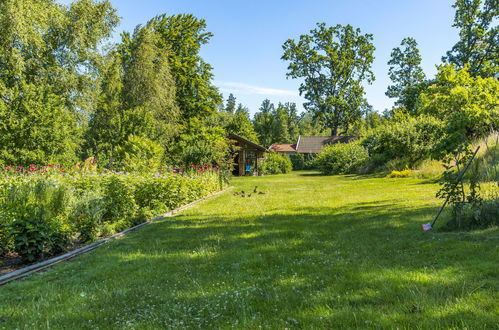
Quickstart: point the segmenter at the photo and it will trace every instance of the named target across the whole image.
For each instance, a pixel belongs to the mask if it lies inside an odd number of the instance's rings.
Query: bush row
[[[122,230],[217,191],[225,185],[216,171],[205,169],[201,171],[180,174],[173,172],[133,174],[108,172],[99,174],[95,173],[58,174],[38,172],[34,174],[19,173],[0,176],[0,256],[13,251],[26,261],[31,262],[67,250],[71,245],[86,243]]]
[[[408,117],[379,127],[357,142],[346,144],[336,144],[325,148],[318,154],[315,160],[315,166],[325,174],[349,174],[363,172],[372,172],[388,170],[402,170],[418,166],[421,162],[430,157],[433,149],[441,139],[443,127],[441,121],[432,117],[422,115],[416,118]]]

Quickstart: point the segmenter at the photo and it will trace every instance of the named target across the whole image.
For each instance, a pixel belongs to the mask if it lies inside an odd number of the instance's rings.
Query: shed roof
[[[296,144],[273,144],[269,147],[269,151],[282,152],[296,152]]]
[[[297,143],[296,148],[297,153],[317,153],[321,151],[325,146],[337,143],[347,143],[355,140],[359,137],[351,136],[300,136]]]
[[[246,139],[238,135],[230,133],[228,137],[229,139],[236,140],[236,141],[244,143],[258,150],[264,152],[268,150],[264,147],[256,143]]]

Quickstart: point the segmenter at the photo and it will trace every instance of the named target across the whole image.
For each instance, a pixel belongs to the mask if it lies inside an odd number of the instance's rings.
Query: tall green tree
[[[280,103],[272,114],[273,119],[272,128],[273,143],[289,143],[290,141],[289,128],[288,124],[289,120],[289,116],[288,109],[284,104]]]
[[[296,143],[296,142],[298,138],[300,134],[301,136],[300,129],[299,125],[300,123],[300,116],[298,113],[297,108],[295,103],[291,102],[287,102],[283,105],[287,112],[287,117],[288,123],[287,121],[288,133],[289,137],[288,139],[289,143]]]
[[[469,66],[469,71],[472,76],[478,76],[487,77],[492,76],[498,72],[499,68],[499,26],[496,24],[499,17],[499,0],[456,0],[453,6],[456,10],[453,27],[456,27],[459,31],[459,40],[447,54],[442,59],[442,61],[455,64],[458,69],[462,69],[467,63]]]
[[[5,0],[0,2],[0,101],[2,110],[0,126],[0,134],[3,142],[0,146],[3,161],[20,163],[73,161],[78,153],[80,137],[89,115],[96,103],[96,94],[102,59],[100,47],[118,23],[118,18],[109,1],[76,0],[67,7],[52,0]]]
[[[175,84],[171,75],[168,60],[168,51],[161,47],[159,35],[148,27],[139,26],[131,37],[127,32],[122,35],[122,42],[110,57],[108,68],[102,79],[101,100],[98,109],[92,118],[88,138],[89,146],[95,155],[109,159],[116,157],[119,148],[127,143],[131,138],[135,141],[140,138],[156,141],[161,147],[166,148],[174,138],[179,116],[179,111],[176,103]]]
[[[168,60],[176,88],[176,99],[183,119],[196,118],[203,118],[216,112],[222,100],[217,88],[212,83],[212,66],[203,60],[200,54],[201,47],[208,43],[213,34],[206,31],[206,21],[189,14],[181,14],[173,16],[169,16],[162,14],[147,22],[147,26],[159,34],[162,47],[168,51]]]
[[[227,113],[234,114],[236,109],[236,100],[235,96],[231,93],[230,93],[227,100],[226,105],[224,109]]]
[[[441,65],[434,82],[421,96],[421,111],[442,120],[445,124],[445,135],[441,142],[436,149],[436,155],[440,157],[456,152],[460,149],[464,150],[477,139],[485,137],[492,131],[499,129],[499,81],[495,78],[473,77],[466,66],[459,71],[452,65]]]
[[[249,110],[240,103],[239,103],[237,108],[234,114],[230,120],[229,124],[226,129],[228,133],[233,133],[243,137],[251,141],[258,143],[258,137],[255,131],[252,123],[250,119]]]
[[[360,29],[355,29],[349,25],[343,26],[327,27],[325,23],[318,23],[316,28],[311,30],[309,34],[301,35],[298,41],[290,39],[285,42],[283,46],[284,53],[282,59],[289,62],[287,77],[304,79],[298,91],[308,100],[303,106],[315,116],[324,127],[328,127],[333,135],[338,135],[340,128],[346,133],[349,126],[361,116],[361,107],[365,102],[363,82],[371,83],[374,79],[374,75],[371,70],[371,66],[374,59],[373,53],[375,48],[372,42],[373,38],[371,34],[362,34]]]
[[[273,114],[275,110],[274,104],[271,103],[269,99],[265,99],[260,106],[259,111],[255,113],[253,121],[254,129],[258,136],[258,139],[261,145],[267,147],[274,143],[273,138]]]
[[[401,43],[402,49],[399,47],[394,48],[391,53],[391,58],[388,63],[389,67],[389,76],[394,84],[389,86],[385,94],[391,98],[396,98],[395,106],[402,106],[411,113],[415,113],[417,100],[425,79],[425,75],[421,67],[421,56],[415,39],[409,37],[403,39]]]

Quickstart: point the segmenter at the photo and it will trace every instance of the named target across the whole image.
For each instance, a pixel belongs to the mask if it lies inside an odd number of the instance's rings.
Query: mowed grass
[[[442,201],[433,197],[439,186],[413,178],[391,179],[361,176],[321,176],[311,172],[297,172],[288,175],[234,179],[232,191],[206,201],[175,216],[150,225],[71,261],[0,288],[0,328],[101,328],[259,328],[304,328],[497,328],[499,321],[499,232],[498,228],[469,232],[423,232],[420,225],[432,219]],[[239,190],[252,191],[255,185],[266,194],[242,198],[231,193]]]

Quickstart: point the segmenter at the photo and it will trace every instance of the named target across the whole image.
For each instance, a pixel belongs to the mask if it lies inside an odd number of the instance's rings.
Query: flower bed
[[[87,162],[70,170],[54,165],[39,167],[35,165],[26,168],[19,166],[9,166],[0,171],[0,256],[11,255],[21,257],[24,262],[33,262],[66,251],[74,246],[90,242],[146,221],[151,218],[220,190],[226,185],[217,170],[208,165],[192,166],[187,170],[170,168],[148,173],[132,173],[114,172],[106,170],[98,173],[94,164]]]

